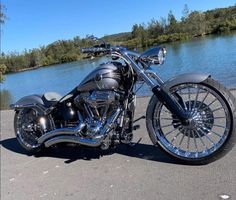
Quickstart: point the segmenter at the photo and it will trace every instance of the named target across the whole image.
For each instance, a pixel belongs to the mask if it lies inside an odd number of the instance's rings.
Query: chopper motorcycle
[[[220,158],[233,148],[236,138],[236,111],[235,98],[226,88],[215,80],[208,74],[194,73],[182,74],[165,82],[152,70],[151,66],[160,65],[164,62],[167,51],[164,47],[154,47],[141,54],[134,51],[130,51],[123,47],[106,45],[105,50],[100,48],[86,48],[81,51],[87,54],[101,51],[111,57],[111,61],[101,64],[93,71],[77,86],[70,92],[64,96],[51,92],[40,95],[32,95],[24,97],[11,106],[15,111],[14,126],[16,137],[21,146],[29,152],[36,153],[44,148],[60,143],[74,143],[91,147],[98,147],[104,150],[120,143],[131,144],[134,130],[139,127],[134,126],[134,115],[136,103],[135,85],[139,82],[147,83],[153,94],[148,105],[146,113],[146,125],[151,141],[169,155],[180,161],[190,164],[207,164]]]

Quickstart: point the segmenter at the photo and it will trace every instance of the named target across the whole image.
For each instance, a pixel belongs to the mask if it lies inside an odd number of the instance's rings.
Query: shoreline
[[[149,101],[149,99],[150,99],[152,95],[148,95],[144,96],[137,96],[137,100],[140,101]],[[236,87],[232,88],[228,88],[231,93],[232,93],[235,98],[236,98]],[[13,110],[9,108],[7,109],[0,109],[0,113],[4,112],[13,111]]]
[[[205,39],[203,38],[214,36],[219,36],[231,34],[236,34],[236,31],[233,30],[228,33],[224,33],[210,34],[208,33],[203,35],[195,36],[191,37],[187,39],[178,40],[174,41],[166,42],[158,44],[157,46],[161,45],[170,44],[185,42],[192,42],[190,41]],[[34,70],[45,67],[49,67],[53,65],[55,65],[66,64],[80,61],[85,60],[90,60],[90,58],[87,58],[80,55],[79,57],[78,55],[78,59],[70,62],[64,62],[54,63],[47,65],[42,65],[29,68],[26,68],[20,69],[16,71],[12,71],[4,74],[5,75],[17,73],[28,71]],[[146,47],[147,48],[153,47],[151,46],[153,45]],[[102,56],[97,56],[94,58],[100,57]],[[155,44],[154,46],[156,46]]]

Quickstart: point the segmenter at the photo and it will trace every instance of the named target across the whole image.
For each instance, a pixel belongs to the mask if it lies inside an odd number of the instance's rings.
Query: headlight
[[[142,54],[140,55],[139,60],[149,66],[154,64],[155,65],[159,64],[163,64],[163,62],[164,62],[167,51],[165,47],[155,47],[146,51]]]
[[[160,49],[158,53],[158,58],[159,64],[163,64],[165,59],[165,57],[167,53],[166,48],[164,47]]]

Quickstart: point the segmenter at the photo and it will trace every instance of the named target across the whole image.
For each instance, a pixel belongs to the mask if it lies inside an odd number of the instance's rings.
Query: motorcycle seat
[[[55,92],[46,92],[48,93],[44,93],[42,97],[42,99],[46,107],[49,107],[60,100],[62,97],[61,95]]]

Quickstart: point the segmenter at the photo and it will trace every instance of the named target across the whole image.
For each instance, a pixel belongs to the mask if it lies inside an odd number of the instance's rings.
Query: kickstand
[[[143,119],[147,118],[144,116],[142,116],[137,119],[132,122],[135,123],[140,120]]]
[[[128,145],[129,147],[133,147],[138,144],[139,144],[142,139],[141,137],[136,143],[132,142],[131,141]]]

